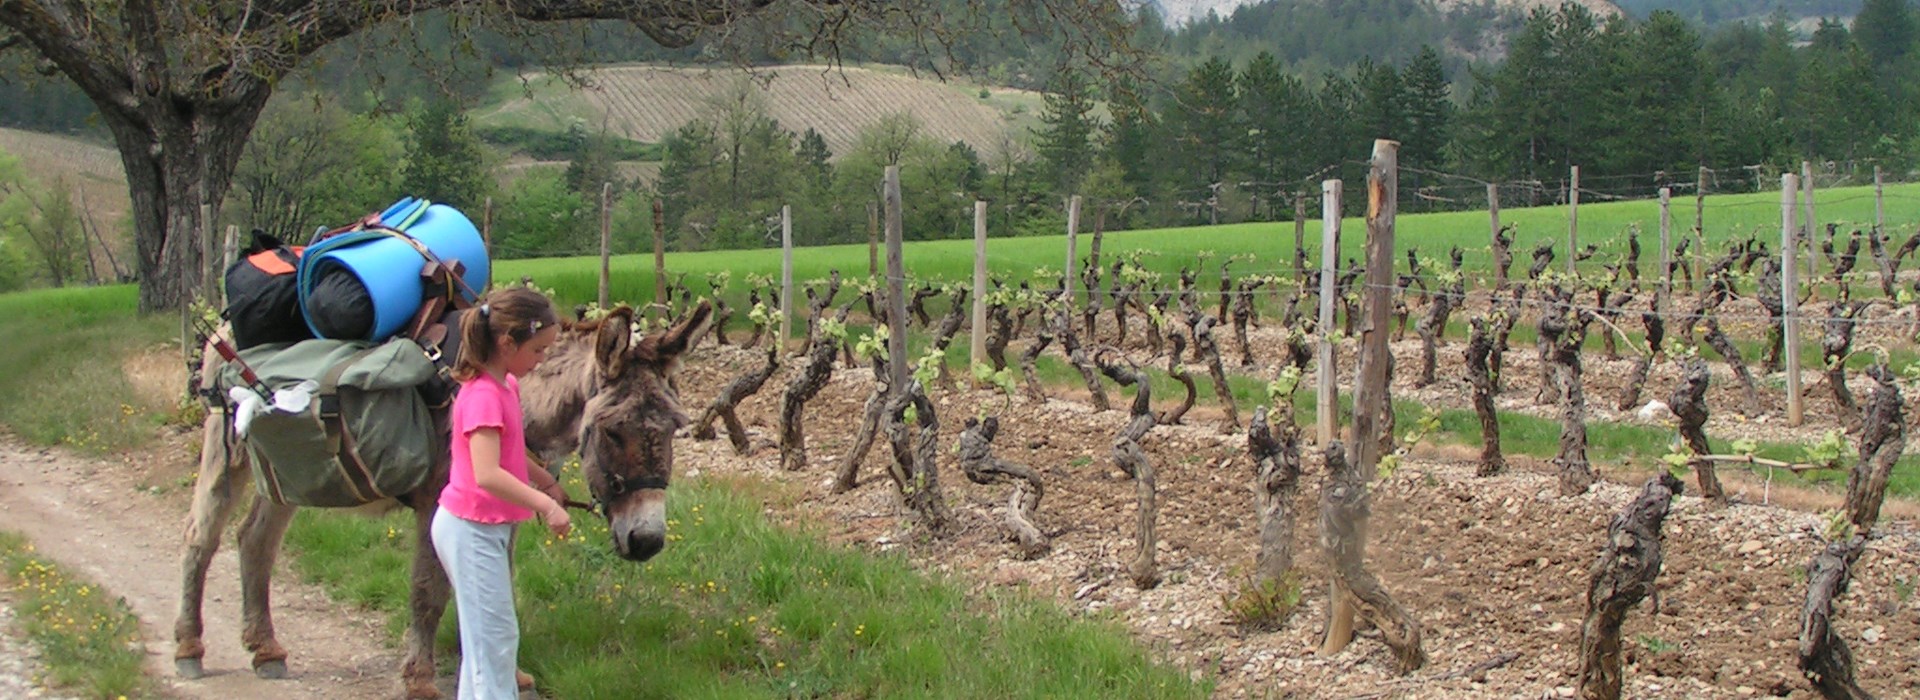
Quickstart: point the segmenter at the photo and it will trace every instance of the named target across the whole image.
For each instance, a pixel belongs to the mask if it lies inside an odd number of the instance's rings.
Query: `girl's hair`
[[[453,370],[455,380],[467,381],[484,372],[486,363],[492,360],[497,350],[496,337],[505,336],[515,343],[525,343],[542,329],[559,324],[553,303],[543,294],[527,287],[510,287],[495,290],[487,295],[479,305],[465,312],[462,324],[462,340],[459,356]]]

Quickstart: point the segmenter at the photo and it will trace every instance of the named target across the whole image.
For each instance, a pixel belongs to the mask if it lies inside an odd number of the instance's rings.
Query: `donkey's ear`
[[[606,376],[618,377],[626,365],[629,350],[633,342],[632,334],[633,312],[630,307],[622,306],[615,309],[601,321],[595,339],[596,360],[599,367]]]
[[[703,336],[711,320],[712,308],[711,302],[703,299],[696,308],[681,321],[673,327],[660,340],[656,350],[663,359],[675,357],[689,350],[693,342]]]

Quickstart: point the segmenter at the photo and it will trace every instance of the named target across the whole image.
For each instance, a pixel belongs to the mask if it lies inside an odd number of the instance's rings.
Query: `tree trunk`
[[[1859,432],[1861,419],[1859,407],[1846,382],[1845,362],[1851,350],[1856,322],[1855,316],[1863,306],[1852,302],[1836,301],[1829,305],[1828,317],[1823,324],[1822,353],[1824,373],[1835,400],[1837,416],[1843,429],[1849,432]]]
[[[1711,461],[1697,458],[1712,453],[1703,427],[1709,415],[1704,400],[1710,377],[1707,364],[1703,359],[1695,358],[1688,361],[1683,376],[1683,382],[1673,393],[1667,402],[1677,419],[1677,429],[1685,445],[1696,458],[1690,463],[1697,473],[1702,496],[1713,501],[1723,501],[1724,495]]]
[[[1098,371],[1079,343],[1073,324],[1074,320],[1064,305],[1056,318],[1055,324],[1063,349],[1070,363],[1080,374],[1089,392],[1091,403],[1096,413],[1110,410],[1110,406],[1099,379]]]
[[[1213,318],[1202,316],[1192,327],[1195,343],[1196,353],[1206,361],[1215,390],[1226,416],[1226,425],[1222,427],[1224,433],[1240,428],[1235,401],[1220,355],[1218,346],[1213,337],[1212,329],[1216,322]]]
[[[894,464],[890,473],[906,505],[915,515],[916,523],[924,531],[938,536],[947,530],[950,518],[938,486],[938,423],[936,409],[917,381],[909,381],[907,389],[896,396],[888,410],[889,420],[888,433],[894,454]],[[906,413],[909,406],[913,407],[917,420],[917,432],[911,431],[906,422]]]
[[[1707,343],[1728,362],[1741,386],[1746,400],[1746,404],[1742,413],[1748,417],[1758,417],[1762,411],[1756,384],[1752,375],[1737,348],[1721,330],[1714,316],[1709,315],[1705,320],[1706,332],[1704,338]]]
[[[1350,597],[1346,602],[1360,619],[1381,632],[1382,640],[1393,652],[1397,672],[1404,675],[1423,666],[1427,658],[1421,643],[1422,632],[1418,622],[1397,603],[1364,565],[1367,522],[1370,514],[1370,496],[1365,476],[1347,460],[1343,444],[1335,439],[1325,450],[1328,476],[1323,486],[1321,504],[1322,543],[1335,580],[1335,590],[1344,592]],[[1351,638],[1352,628],[1340,629],[1341,622],[1336,615],[1331,621],[1326,641],[1344,646]]]
[[[1846,591],[1850,577],[1850,569],[1864,550],[1864,537],[1856,537],[1845,541],[1829,543],[1823,552],[1815,556],[1808,565],[1808,590],[1802,612],[1798,654],[1802,674],[1822,697],[1832,700],[1872,700],[1873,696],[1858,685],[1854,679],[1853,659],[1846,642],[1831,626],[1835,599]]]
[[[266,80],[235,76],[238,86],[219,102],[142,99],[139,112],[118,104],[100,110],[101,119],[113,136],[128,180],[136,254],[134,270],[139,280],[139,308],[142,313],[179,309],[191,300],[203,284],[203,237],[209,235],[209,222],[202,220],[202,205],[215,217],[230,188],[233,172],[249,135],[272,90]]]
[[[1037,330],[1035,338],[1019,358],[1019,362],[1025,382],[1025,389],[1029,398],[1037,402],[1044,402],[1048,398],[1044,386],[1037,377],[1035,365],[1038,358],[1053,340],[1053,334],[1044,321]]]
[[[777,349],[769,349],[765,363],[759,370],[739,378],[728,384],[713,401],[694,424],[693,434],[696,440],[712,440],[717,436],[712,424],[717,417],[724,420],[732,446],[738,455],[745,456],[750,453],[750,446],[744,427],[737,415],[736,408],[740,402],[758,392],[779,366],[779,354]]]
[[[1195,405],[1197,398],[1197,387],[1191,375],[1184,364],[1183,356],[1186,342],[1185,337],[1177,333],[1170,334],[1173,347],[1169,357],[1168,372],[1171,377],[1182,384],[1186,391],[1182,404],[1160,417],[1160,423],[1168,425],[1179,425],[1187,412]]]
[[[1006,369],[1007,362],[1004,354],[1013,333],[1013,319],[1005,304],[996,304],[989,308],[990,329],[986,341],[986,353],[993,369],[997,372]]]
[[[854,442],[841,457],[830,493],[838,494],[853,490],[858,484],[857,472],[859,465],[869,453],[876,435],[885,417],[885,412],[890,391],[887,382],[890,375],[886,359],[877,356],[871,359],[874,384],[862,412],[861,421],[854,437]]]
[[[1662,546],[1661,529],[1673,499],[1683,491],[1682,482],[1667,473],[1649,480],[1638,497],[1613,519],[1603,551],[1590,570],[1586,600],[1588,609],[1581,629],[1579,687],[1581,700],[1617,700],[1622,697],[1623,673],[1620,632],[1626,613],[1656,590],[1656,580],[1662,570]]]
[[[1299,446],[1299,431],[1292,412],[1288,407],[1275,410],[1277,425],[1269,425],[1266,406],[1255,408],[1248,432],[1248,450],[1255,466],[1256,508],[1259,519],[1258,549],[1255,565],[1256,583],[1282,583],[1293,568],[1293,537],[1295,518],[1293,507],[1298,493],[1301,464]]]
[[[1437,294],[1431,295],[1427,313],[1415,328],[1422,341],[1422,367],[1415,386],[1424,387],[1433,384],[1435,380],[1437,357],[1436,343],[1439,337],[1444,334],[1446,325],[1457,303],[1464,299],[1464,278],[1457,282],[1442,287]],[[1460,274],[1457,265],[1452,274]]]
[[[967,303],[969,291],[964,287],[955,286],[949,294],[951,304],[948,311],[943,317],[938,327],[934,329],[933,347],[941,352],[940,361],[940,376],[944,383],[949,378],[949,370],[945,353],[965,321],[969,310]]]
[[[1130,411],[1131,418],[1112,443],[1112,455],[1115,465],[1134,479],[1138,498],[1136,544],[1136,556],[1129,568],[1130,578],[1137,588],[1150,589],[1157,585],[1159,577],[1155,560],[1157,507],[1155,475],[1150,461],[1138,442],[1156,425],[1155,414],[1150,410],[1151,388],[1145,374],[1137,369],[1113,364],[1103,357],[1098,360],[1102,371],[1122,386],[1134,386],[1137,392]]]
[[[784,469],[797,470],[806,467],[807,461],[802,422],[804,406],[825,386],[831,374],[837,348],[830,342],[815,342],[801,374],[790,381],[783,397],[780,419],[780,439],[781,463]]]
[[[1473,405],[1481,427],[1483,446],[1477,472],[1481,476],[1491,476],[1503,472],[1506,467],[1501,449],[1498,420],[1493,397],[1493,384],[1488,360],[1496,344],[1484,318],[1474,318],[1470,323],[1471,332],[1466,351],[1466,373],[1473,390]]]
[[[1562,411],[1563,426],[1558,453],[1554,461],[1558,465],[1561,496],[1583,495],[1592,485],[1595,477],[1587,457],[1586,413],[1580,353],[1585,333],[1586,324],[1581,312],[1570,309],[1565,312],[1554,312],[1543,318],[1541,325],[1541,338],[1548,344]]]
[[[1662,352],[1661,347],[1664,340],[1665,323],[1655,306],[1640,316],[1647,331],[1646,338],[1649,350],[1647,354],[1638,359],[1625,387],[1617,410],[1626,411],[1631,410],[1638,405],[1655,356]],[[1651,300],[1649,305],[1657,305],[1658,299]]]
[[[1905,442],[1904,402],[1893,373],[1886,366],[1875,366],[1868,373],[1876,382],[1860,437],[1859,458],[1848,476],[1845,508],[1857,532],[1863,535],[1871,531],[1878,519],[1892,470],[1904,452]]]
[[[968,479],[976,484],[987,485],[1004,482],[1012,483],[1005,521],[1009,539],[1014,542],[1020,558],[1032,560],[1045,555],[1050,549],[1050,539],[1034,525],[1034,518],[1044,493],[1044,485],[1038,473],[1028,467],[998,459],[992,453],[992,441],[996,437],[999,424],[997,417],[987,417],[983,422],[969,417],[959,440],[958,461]]]

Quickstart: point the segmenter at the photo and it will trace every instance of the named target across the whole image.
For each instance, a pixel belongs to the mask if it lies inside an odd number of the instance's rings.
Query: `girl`
[[[518,697],[516,673],[519,636],[508,556],[515,524],[537,514],[555,535],[563,537],[570,531],[570,518],[560,501],[531,485],[517,378],[536,368],[560,331],[553,304],[542,294],[524,287],[497,290],[464,317],[461,352],[453,374],[462,385],[451,409],[452,447],[451,473],[431,525],[431,540],[455,592],[462,657],[458,679],[459,700],[513,700]]]

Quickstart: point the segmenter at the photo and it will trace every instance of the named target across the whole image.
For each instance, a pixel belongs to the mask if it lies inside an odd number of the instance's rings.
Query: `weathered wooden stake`
[[[888,341],[890,388],[896,398],[906,396],[908,379],[910,372],[907,349],[906,302],[903,287],[905,273],[902,253],[903,227],[900,177],[899,166],[886,166],[884,177],[884,191],[888,309],[888,323],[890,327],[890,337]]]
[[[1306,225],[1306,194],[1297,194],[1294,201],[1294,240],[1295,244],[1294,261],[1296,280],[1303,280],[1306,276],[1306,255],[1304,250]]]
[[[1659,264],[1660,276],[1657,290],[1656,313],[1663,317],[1669,312],[1672,287],[1671,239],[1671,189],[1664,187],[1659,189],[1660,213],[1660,247]],[[1651,348],[1651,352],[1660,353],[1660,348]]]
[[[776,342],[784,344],[789,337],[794,312],[793,308],[793,264],[792,260],[793,250],[790,206],[784,204],[781,211],[782,259],[782,282],[780,308],[781,320]]]
[[[868,207],[869,219],[869,277],[879,275],[879,259],[878,255],[879,245],[880,219],[879,209],[876,203],[870,202]]]
[[[225,271],[231,268],[236,260],[238,251],[238,225],[227,225],[222,246],[221,264],[218,269],[222,278]],[[219,285],[221,292],[220,296],[223,307],[226,301],[224,285]],[[87,256],[90,269],[93,264],[90,247]]]
[[[1803,159],[1801,181],[1800,179],[1802,211],[1800,243],[1806,247],[1807,280],[1814,281],[1819,280],[1817,243],[1819,239],[1816,229],[1818,225],[1815,210],[1814,178],[1810,162]]]
[[[1355,616],[1363,613],[1394,653],[1398,673],[1409,673],[1426,663],[1420,624],[1399,605],[1364,566],[1369,490],[1366,483],[1380,459],[1382,422],[1387,416],[1391,356],[1387,342],[1396,280],[1392,264],[1397,186],[1397,141],[1375,140],[1369,181],[1368,233],[1365,293],[1366,323],[1363,328],[1354,405],[1352,455],[1338,455],[1339,441],[1329,443],[1327,462],[1328,476],[1322,491],[1322,540],[1334,572],[1326,634],[1320,654],[1336,654],[1352,641]]]
[[[1784,344],[1788,400],[1787,417],[1789,427],[1799,427],[1803,421],[1800,373],[1797,261],[1797,247],[1794,206],[1795,194],[1799,189],[1796,175],[1782,174],[1782,224],[1781,259]]]
[[[1501,245],[1500,238],[1501,225],[1500,220],[1498,188],[1497,184],[1489,183],[1486,187],[1490,221],[1490,233],[1492,244],[1496,249]],[[1505,265],[1496,264],[1496,289],[1505,289],[1507,285],[1508,271]]]
[[[603,183],[600,206],[601,222],[600,251],[600,271],[597,302],[602,309],[610,308],[610,216],[611,183]]]
[[[664,207],[662,200],[657,198],[652,203],[655,292],[654,302],[661,304],[667,304],[667,286],[666,269],[664,261],[664,246],[665,230]]]
[[[489,255],[497,258],[493,251],[491,231],[493,208],[493,201],[490,196],[484,199],[483,205],[481,231],[484,246]],[[484,281],[489,289],[492,285],[493,265],[489,265],[489,272],[488,279]]]
[[[1882,173],[1881,167],[1877,165],[1874,168],[1875,216],[1874,230],[1884,237],[1884,199]]]
[[[1318,445],[1324,450],[1335,439],[1338,414],[1335,357],[1332,336],[1334,325],[1335,286],[1342,215],[1341,211],[1342,181],[1338,179],[1329,179],[1322,182],[1323,205],[1318,330],[1320,335],[1316,395],[1316,416]]]
[[[1567,258],[1568,271],[1570,275],[1577,273],[1576,266],[1577,255],[1579,250],[1577,242],[1577,212],[1579,203],[1580,187],[1579,183],[1580,175],[1579,166],[1575,165],[1571,167],[1569,189],[1569,203],[1568,220],[1569,224]]]
[[[1078,281],[1077,272],[1077,237],[1081,206],[1081,196],[1075,195],[1069,199],[1066,238],[1066,256],[1063,279],[1064,291],[1062,302],[1068,310],[1074,307],[1074,287]]]
[[[986,244],[987,238],[987,201],[976,199],[974,211],[974,247],[973,304],[971,312],[969,364],[986,362],[987,310],[988,281]],[[971,382],[975,388],[981,387],[981,382],[976,377]],[[967,376],[974,377],[970,370]]]

